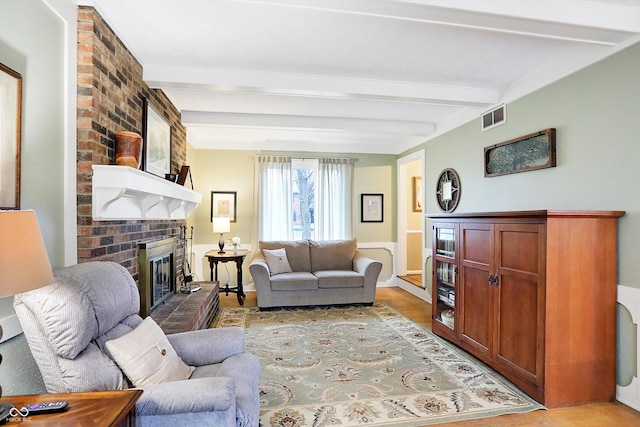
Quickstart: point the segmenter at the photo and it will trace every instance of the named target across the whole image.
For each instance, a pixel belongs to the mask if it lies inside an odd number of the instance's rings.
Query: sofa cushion
[[[270,285],[272,291],[309,290],[318,290],[318,278],[309,272],[293,272],[291,273],[285,273],[274,276],[271,277]]]
[[[315,272],[325,270],[353,270],[352,262],[357,249],[357,244],[356,240],[340,240],[318,241],[309,240],[309,244],[311,263],[311,268],[309,271]]]
[[[288,260],[286,252],[284,248],[269,250],[271,249],[263,249],[263,253],[266,262],[269,267],[270,275],[275,275],[283,273],[289,273],[293,271]]]
[[[364,286],[364,277],[360,274],[351,270],[322,270],[314,273],[318,279],[318,288],[356,288]]]
[[[294,272],[300,271],[304,271],[308,272],[311,271],[311,264],[309,250],[309,243],[305,240],[300,241],[260,241],[259,244],[260,250],[268,249],[270,250],[284,248],[287,254],[287,258],[291,267]]]
[[[135,387],[172,381],[185,380],[190,377],[195,368],[185,364],[172,347],[162,330],[151,317],[146,317],[139,326],[129,333],[118,338],[106,342],[106,347],[113,358],[125,373]]]

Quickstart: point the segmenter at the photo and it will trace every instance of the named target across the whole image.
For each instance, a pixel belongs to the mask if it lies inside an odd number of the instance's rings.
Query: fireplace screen
[[[171,238],[158,241],[143,243],[139,244],[139,288],[141,304],[140,313],[141,317],[146,317],[159,305],[166,299],[175,293],[176,289],[176,263],[175,254],[176,238]]]
[[[173,277],[171,263],[172,254],[159,259],[151,261],[152,275],[152,282],[151,286],[152,290],[152,306],[155,306],[163,300],[166,296],[174,291],[171,278]]]

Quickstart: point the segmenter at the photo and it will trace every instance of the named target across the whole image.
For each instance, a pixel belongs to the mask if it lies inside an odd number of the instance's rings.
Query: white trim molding
[[[398,286],[397,277],[397,244],[394,242],[358,242],[357,245],[358,249],[380,249],[388,251],[392,259],[392,271],[390,277],[385,281],[377,281],[377,287],[391,287]]]
[[[629,385],[625,386],[617,385],[616,395],[616,399],[622,403],[635,409],[640,411],[640,382],[637,375],[637,369],[640,368],[640,348],[637,348],[636,355],[636,374]],[[632,321],[636,326],[640,325],[640,289],[619,285],[617,286],[617,302],[626,308],[631,315]],[[636,346],[639,346],[640,340],[640,327],[636,327]]]

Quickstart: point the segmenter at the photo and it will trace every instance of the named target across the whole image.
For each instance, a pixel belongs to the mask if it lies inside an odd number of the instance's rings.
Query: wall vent
[[[481,121],[482,131],[484,131],[503,124],[506,123],[506,104],[502,104],[485,113],[481,114]]]

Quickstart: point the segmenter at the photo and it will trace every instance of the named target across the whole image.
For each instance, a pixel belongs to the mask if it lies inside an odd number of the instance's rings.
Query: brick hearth
[[[219,310],[219,291],[217,282],[194,282],[193,286],[199,285],[203,288],[199,291],[191,294],[183,293],[178,293],[166,301],[159,307],[152,312],[151,316],[166,334],[189,331],[207,328],[211,323]]]

